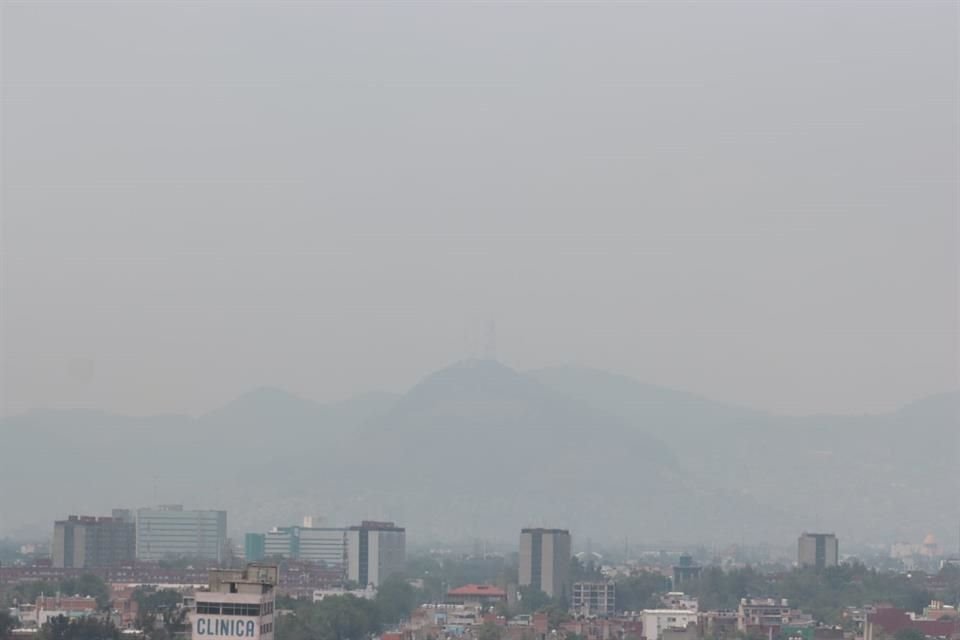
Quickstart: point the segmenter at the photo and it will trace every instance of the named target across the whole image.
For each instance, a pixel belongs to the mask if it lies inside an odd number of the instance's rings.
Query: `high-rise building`
[[[533,587],[552,597],[568,598],[570,594],[571,539],[569,531],[560,529],[524,528],[521,532],[519,556],[519,585]]]
[[[798,565],[805,567],[812,567],[819,569],[837,566],[839,561],[838,540],[834,534],[810,533],[805,532],[798,539]]]
[[[244,570],[211,570],[208,590],[195,591],[195,608],[190,614],[192,640],[224,639],[263,640],[273,640],[274,630],[275,589],[278,582],[279,572],[276,566],[249,563]]]
[[[59,568],[84,568],[132,565],[134,560],[135,538],[134,524],[117,518],[70,515],[68,519],[55,522],[52,549],[52,558],[53,566]]]
[[[363,586],[372,585],[378,588],[387,577],[402,572],[405,564],[405,529],[398,527],[392,522],[363,521],[359,526],[350,527],[347,531],[347,579]]]
[[[165,505],[157,508],[138,509],[136,516],[136,556],[138,560],[155,561],[169,557],[181,557],[198,558],[219,562],[223,560],[227,545],[226,530],[226,512],[211,510],[184,510],[181,505]]]
[[[300,560],[320,564],[332,568],[346,569],[347,555],[347,528],[322,528],[291,526],[275,528],[264,534],[250,533],[245,536],[245,552],[247,561],[257,561],[276,557]]]

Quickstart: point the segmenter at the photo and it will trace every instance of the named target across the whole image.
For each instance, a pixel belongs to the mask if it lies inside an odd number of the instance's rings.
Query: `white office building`
[[[329,567],[344,567],[347,560],[347,530],[340,528],[301,528],[299,534],[299,559],[310,562],[321,563]]]
[[[227,542],[226,512],[210,510],[184,510],[181,505],[165,505],[157,508],[139,509],[136,516],[136,559],[143,561],[157,561],[165,558],[176,557],[201,558],[217,562],[222,562]]]
[[[249,533],[245,540],[245,551],[248,561],[254,561],[279,557],[311,562],[346,571],[348,528],[316,528],[292,526],[290,527],[277,527],[263,534]]]
[[[242,570],[211,570],[209,589],[195,592],[195,609],[190,613],[191,633],[192,640],[273,640],[274,628],[275,588],[278,582],[279,572],[276,566],[251,564]]]

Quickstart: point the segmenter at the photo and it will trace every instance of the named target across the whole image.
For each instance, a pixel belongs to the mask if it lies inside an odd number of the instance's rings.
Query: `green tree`
[[[898,631],[894,634],[894,640],[925,640],[925,635],[919,630],[911,628],[906,628]]]
[[[60,616],[51,620],[43,626],[38,634],[41,640],[120,640],[121,636],[120,632],[109,620],[103,620],[93,617],[86,617],[73,620]]]
[[[8,590],[6,596],[7,604],[12,605],[16,603],[31,603],[35,602],[36,598],[42,594],[53,595],[59,591],[60,587],[58,583],[45,581],[21,583]]]
[[[591,581],[598,581],[604,578],[598,566],[596,566],[592,558],[588,558],[586,564],[574,555],[571,559],[570,575],[572,582]]]
[[[39,581],[18,584],[7,592],[6,599],[8,604],[18,603],[33,603],[40,595],[53,596],[58,593],[71,596],[76,595],[96,597],[98,606],[102,609],[109,607],[110,597],[109,586],[100,578],[91,574],[84,574],[77,578],[69,578],[59,582]]]
[[[0,640],[7,640],[10,638],[12,629],[16,627],[14,619],[9,613],[3,610],[0,610]]]
[[[552,604],[548,595],[540,590],[529,586],[523,586],[518,589],[518,603],[520,611],[524,613],[533,613],[541,610]]]
[[[490,621],[485,621],[480,628],[477,635],[477,640],[500,640],[502,637],[502,628]]]
[[[616,581],[616,599],[617,607],[623,611],[638,611],[645,608],[654,608],[658,605],[654,595],[669,591],[670,584],[668,579],[659,573],[645,571]]]
[[[158,589],[152,586],[146,586],[135,589],[132,597],[137,603],[139,611],[153,613],[164,613],[172,610],[176,608],[181,604],[183,597],[180,592],[172,589]]]
[[[392,576],[383,582],[378,589],[375,601],[378,613],[379,622],[392,624],[408,617],[417,603],[417,597],[416,590],[403,579],[396,576]]]
[[[294,614],[275,618],[277,640],[360,640],[378,632],[381,628],[377,606],[374,602],[349,595],[328,597],[318,603],[305,602],[294,606]]]
[[[102,609],[108,609],[110,602],[110,591],[108,586],[102,579],[95,575],[91,574],[84,574],[77,578],[71,578],[63,580],[59,585],[59,592],[65,595],[73,595],[90,596],[96,598],[98,606]]]
[[[567,611],[566,607],[561,607],[554,603],[545,609],[548,617],[548,624],[550,629],[557,629],[563,623],[572,619],[571,615]]]

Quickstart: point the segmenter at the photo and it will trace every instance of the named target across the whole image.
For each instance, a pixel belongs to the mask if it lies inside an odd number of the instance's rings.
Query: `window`
[[[260,617],[260,606],[256,604],[226,603],[216,603],[198,602],[196,610],[198,614],[208,614],[231,615],[250,617]]]

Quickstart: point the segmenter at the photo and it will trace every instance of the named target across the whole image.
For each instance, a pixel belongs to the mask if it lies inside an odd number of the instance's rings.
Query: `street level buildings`
[[[551,597],[570,597],[570,577],[571,539],[569,531],[561,529],[525,528],[521,530],[519,556],[519,585],[532,587],[541,591]]]
[[[134,560],[135,540],[134,523],[119,518],[70,515],[67,519],[55,522],[51,553],[53,566],[57,568],[88,568],[132,565]]]
[[[147,561],[156,561],[170,557],[184,557],[204,559],[220,563],[223,560],[227,543],[227,519],[225,511],[206,510],[184,510],[181,505],[166,505],[156,508],[138,509],[136,515],[136,559]]]
[[[838,540],[834,534],[818,533],[804,533],[798,539],[798,564],[802,567],[812,567],[819,569],[837,566],[839,561]]]

